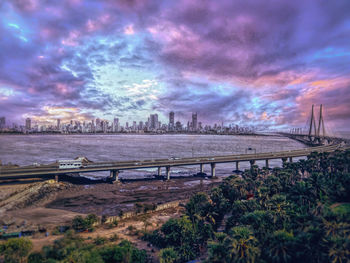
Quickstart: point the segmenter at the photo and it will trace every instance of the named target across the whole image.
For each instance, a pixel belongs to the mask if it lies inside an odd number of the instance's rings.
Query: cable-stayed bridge
[[[58,180],[60,176],[68,174],[75,174],[78,176],[83,173],[95,172],[110,171],[109,181],[115,182],[119,182],[119,172],[126,170],[152,168],[158,168],[158,177],[162,179],[162,168],[165,168],[165,179],[169,180],[171,176],[171,167],[184,166],[199,166],[199,172],[204,175],[204,165],[210,165],[211,169],[210,177],[215,177],[215,172],[216,164],[223,163],[231,163],[235,164],[236,171],[239,171],[240,166],[240,162],[249,162],[253,166],[257,160],[265,160],[265,167],[269,169],[269,160],[277,159],[281,159],[283,163],[292,162],[294,157],[301,157],[309,155],[312,152],[332,152],[341,149],[350,149],[350,144],[343,139],[329,136],[325,128],[322,105],[321,104],[318,119],[316,120],[314,112],[314,104],[311,110],[310,122],[308,124],[308,130],[304,133],[299,130],[294,130],[290,133],[282,133],[282,135],[306,144],[313,147],[296,150],[249,154],[240,154],[220,156],[209,156],[186,158],[178,158],[141,160],[110,162],[101,162],[97,163],[89,162],[81,163],[76,167],[61,167],[58,163],[50,165],[44,165],[36,167],[12,167],[0,166],[0,181],[19,179],[45,178],[49,179],[54,178]]]
[[[336,137],[331,129],[325,126],[323,107],[322,103],[319,107],[318,115],[315,114],[315,108],[312,104],[311,112],[305,127],[303,128],[294,128],[290,130],[290,133],[280,133],[283,135],[288,137],[299,141],[310,146],[318,146],[322,145],[329,144],[334,141]]]

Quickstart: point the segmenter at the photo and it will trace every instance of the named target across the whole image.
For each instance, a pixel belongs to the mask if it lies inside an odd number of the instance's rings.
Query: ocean
[[[195,157],[217,155],[269,152],[298,149],[307,147],[305,145],[287,138],[278,136],[268,136],[200,135],[176,134],[154,135],[114,134],[112,135],[105,134],[101,135],[0,135],[0,159],[3,164],[11,163],[21,165],[29,165],[35,163],[48,164],[61,159],[72,159],[82,155],[95,162],[138,160],[177,157]],[[155,174],[156,169],[143,169],[137,170],[124,171],[120,175],[121,179],[122,177],[135,178]],[[200,167],[194,166],[186,167],[174,167],[171,171],[171,176],[182,175],[190,175],[198,172]],[[218,176],[223,175],[230,175],[235,168],[235,164],[217,164],[216,173]],[[281,160],[270,160],[270,167],[282,166]],[[249,168],[249,162],[242,162],[240,165],[241,169]],[[106,176],[107,172],[95,173],[94,176]],[[210,174],[210,166],[208,165],[203,169],[206,173]],[[258,161],[256,165],[263,166],[264,161]]]

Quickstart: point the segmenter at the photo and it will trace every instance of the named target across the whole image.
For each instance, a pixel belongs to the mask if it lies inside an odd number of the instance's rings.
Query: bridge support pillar
[[[265,167],[268,168],[269,168],[269,159],[266,159],[265,162]]]
[[[240,164],[237,160],[236,165],[236,171],[239,171],[240,169]]]
[[[200,164],[200,173],[204,173],[204,164]]]
[[[170,166],[166,166],[166,172],[167,180],[170,180]]]
[[[254,164],[255,166],[255,160],[251,160],[249,161],[250,163],[251,169]]]
[[[282,159],[283,166],[286,165],[287,161],[287,159],[288,158],[284,157]]]
[[[216,164],[215,163],[211,163],[211,177],[214,177],[212,178],[216,177],[215,172]]]
[[[118,183],[119,181],[119,171],[117,170],[111,170],[110,173],[110,177],[113,183]]]
[[[292,163],[293,163],[293,157],[289,157],[289,162]]]
[[[161,167],[158,167],[158,174],[157,172],[158,177],[161,177]]]

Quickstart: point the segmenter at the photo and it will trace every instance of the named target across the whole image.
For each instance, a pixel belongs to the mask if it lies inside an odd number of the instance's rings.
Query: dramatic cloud
[[[346,0],[331,1],[317,0],[306,1],[258,0],[219,1],[201,0],[160,1],[142,0],[124,1],[98,0],[73,0],[54,1],[24,0],[8,1],[0,2],[0,111],[0,116],[6,116],[8,122],[22,122],[29,116],[38,122],[54,122],[56,118],[83,120],[97,118],[112,119],[115,115],[123,121],[145,120],[150,113],[157,111],[165,122],[169,111],[175,111],[176,119],[186,122],[192,112],[198,112],[199,121],[210,124],[223,122],[241,125],[256,125],[265,129],[272,128],[302,127],[306,124],[312,104],[325,106],[326,123],[334,129],[349,129],[350,113],[350,66],[350,49],[349,45],[350,29],[350,2]]]

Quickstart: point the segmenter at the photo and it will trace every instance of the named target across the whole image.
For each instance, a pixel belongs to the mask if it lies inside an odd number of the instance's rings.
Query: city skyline
[[[348,43],[350,32],[350,2],[345,0],[332,2],[312,0],[307,2],[299,0],[291,2],[278,0],[264,2],[256,1],[151,1],[67,0],[55,2],[34,0],[3,1],[0,6],[0,34],[7,37],[0,40],[0,116],[5,116],[9,123],[23,123],[28,116],[34,122],[42,123],[48,119],[76,119],[81,121],[102,118],[111,120],[116,116],[130,116],[130,120],[143,120],[152,112],[156,112],[164,121],[170,111],[175,110],[180,120],[191,119],[190,112],[197,112],[204,123],[213,123],[219,120],[227,123],[276,129],[284,129],[303,126],[312,104],[323,104],[328,125],[340,130],[350,130],[350,80],[349,76],[350,50]]]
[[[98,118],[87,121],[74,120],[62,121],[61,119],[49,120],[44,123],[33,122],[29,117],[25,119],[24,125],[15,123],[9,125],[6,121],[6,117],[0,117],[0,131],[6,133],[17,132],[28,133],[49,132],[72,133],[101,133],[150,132],[179,132],[226,133],[230,133],[234,134],[241,133],[254,133],[257,127],[241,127],[237,124],[231,123],[224,125],[224,122],[211,124],[205,124],[198,120],[198,113],[192,113],[191,119],[184,122],[175,119],[175,112],[171,111],[168,115],[168,122],[159,120],[157,113],[150,114],[147,120],[127,121],[123,123],[118,117],[114,117],[112,121]]]

